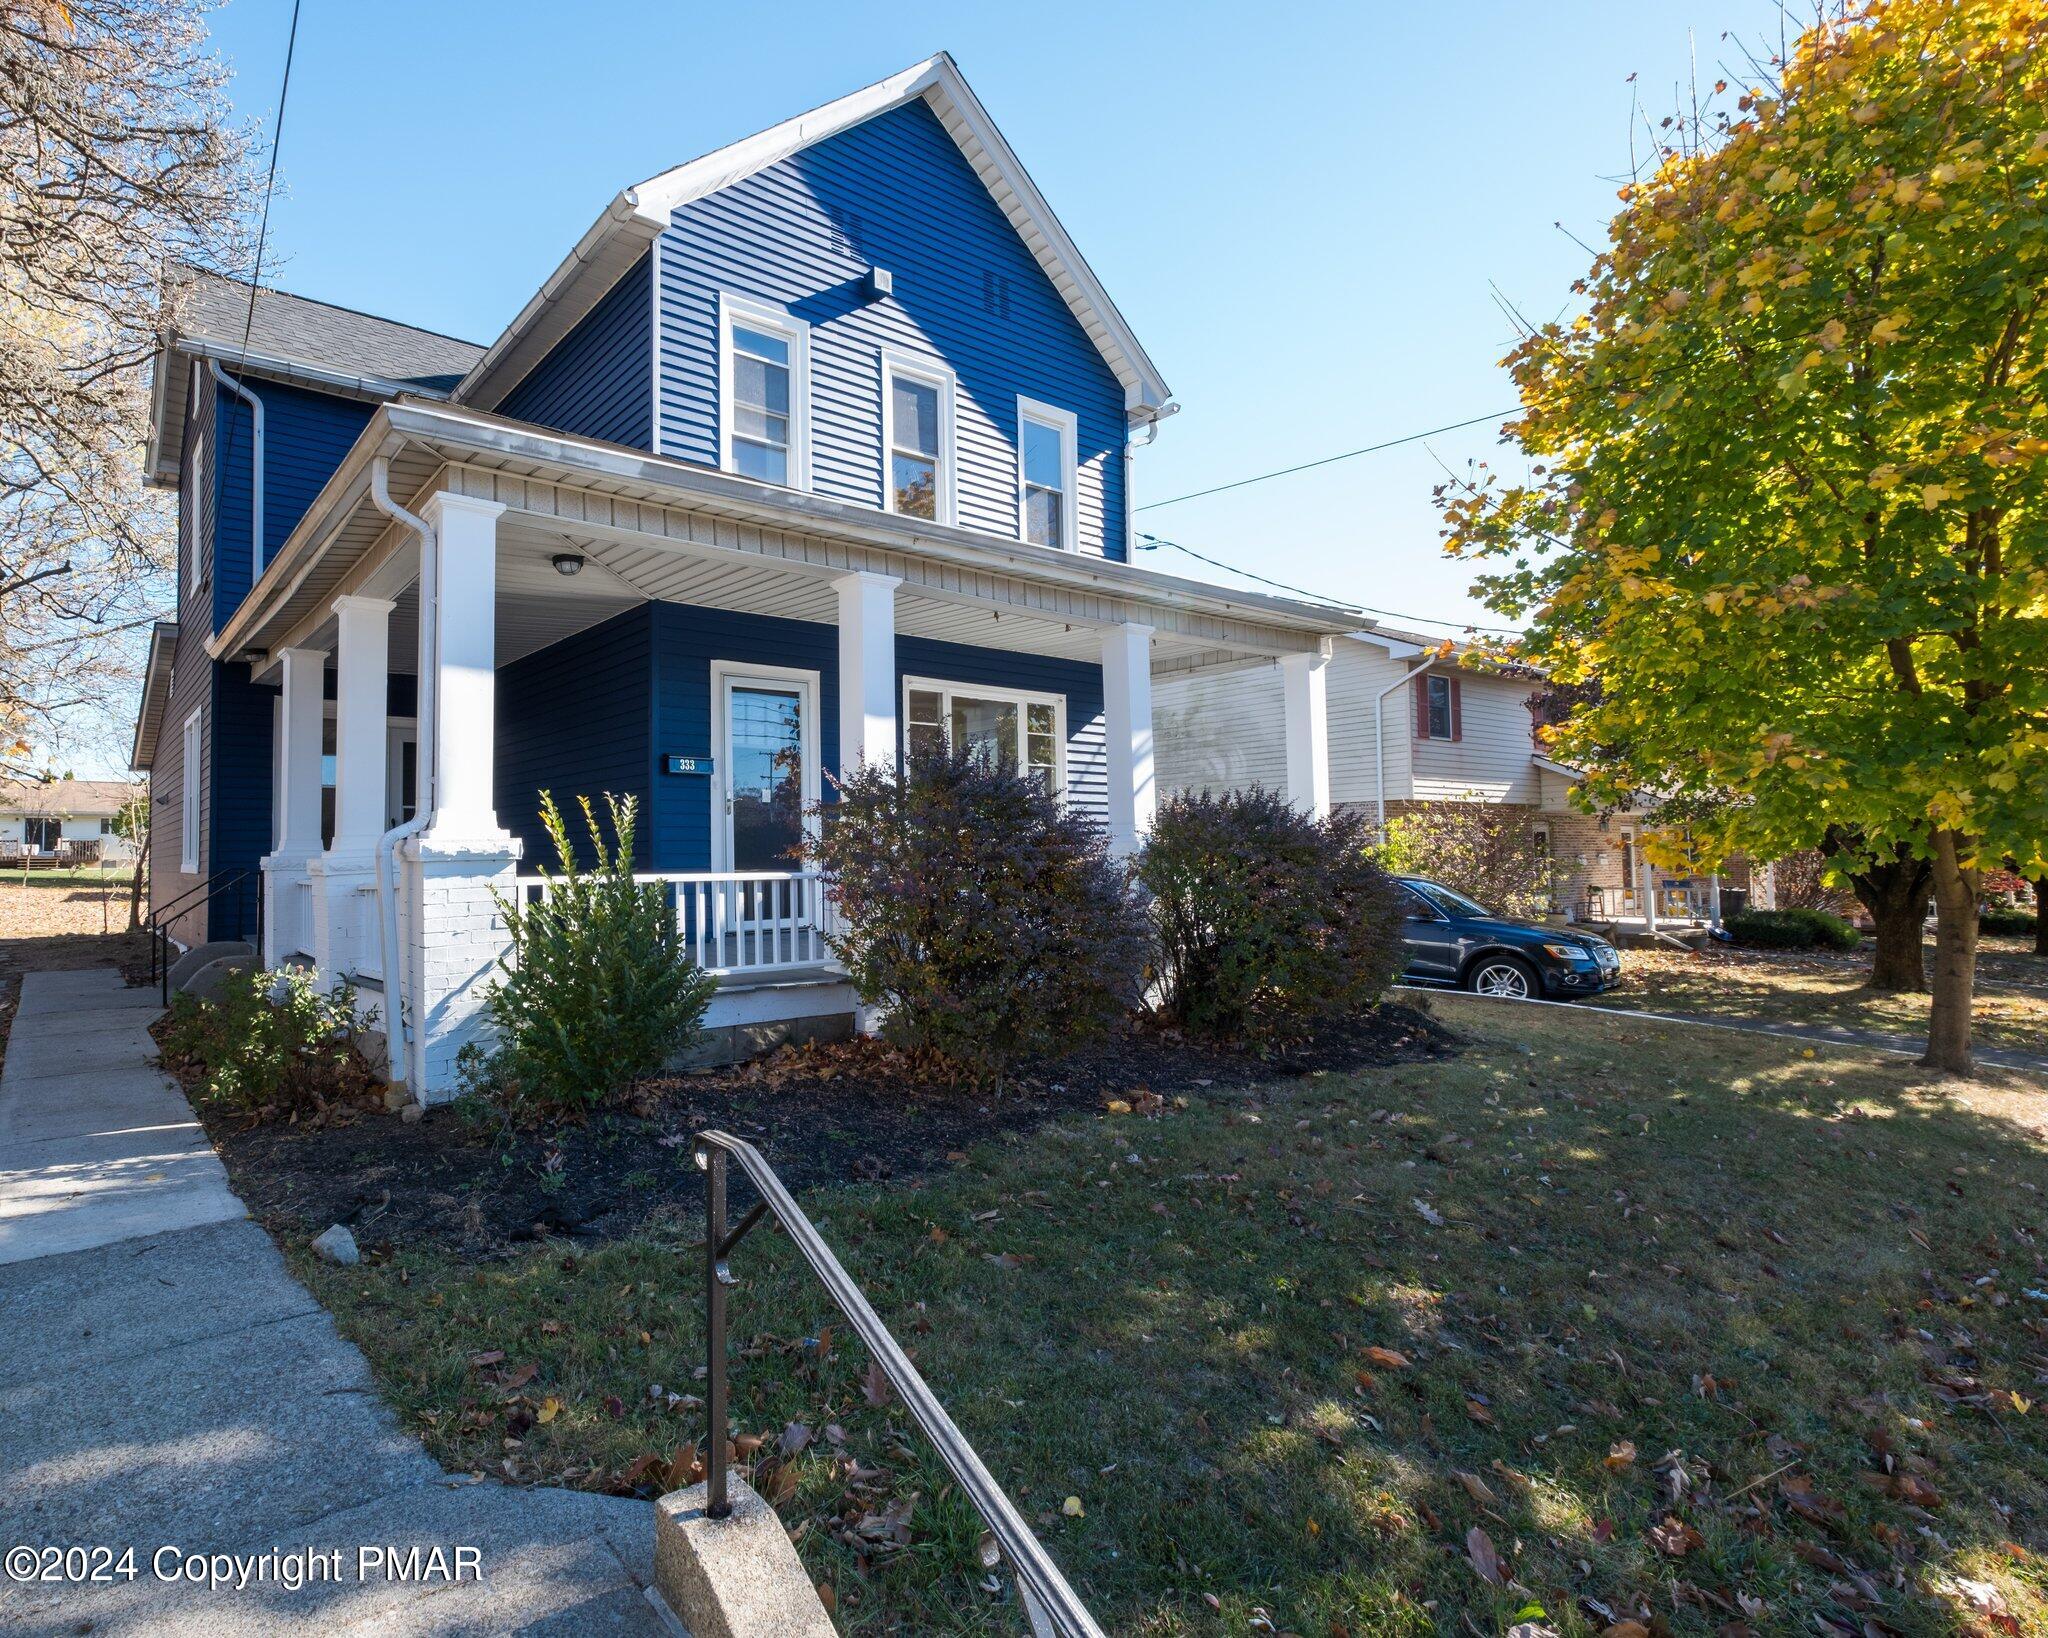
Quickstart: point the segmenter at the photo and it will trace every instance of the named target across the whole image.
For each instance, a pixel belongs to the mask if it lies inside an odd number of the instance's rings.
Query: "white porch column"
[[[382,599],[346,595],[336,598],[336,769],[334,834],[326,852],[308,867],[313,886],[314,957],[326,982],[382,976],[375,918],[374,849],[383,827],[387,759],[389,618],[394,604]]]
[[[1326,669],[1331,653],[1327,638],[1318,651],[1285,655],[1279,662],[1283,683],[1283,704],[1288,798],[1296,808],[1319,819],[1328,816],[1330,804],[1326,685]]]
[[[1150,653],[1153,628],[1140,623],[1107,627],[1101,636],[1107,771],[1108,826],[1112,851],[1123,857],[1137,852],[1157,812]]]
[[[895,766],[898,740],[895,656],[894,599],[900,580],[865,570],[841,576],[835,583],[838,596],[839,772],[845,778],[863,763],[881,767]]]
[[[495,811],[495,629],[497,504],[441,491],[417,508],[429,529],[434,562],[423,567],[420,620],[421,800],[428,824],[403,842],[400,873],[401,1021],[410,1033],[403,1060],[409,1089],[423,1103],[445,1101],[459,1092],[458,1056],[472,1042],[489,1045],[483,994],[510,944],[495,895],[513,892],[520,843],[500,826]]]
[[[276,967],[312,949],[313,933],[308,886],[308,864],[322,851],[321,816],[325,654],[315,649],[288,649],[281,652],[282,689],[278,712],[278,832],[273,850],[262,861],[265,908],[265,948],[259,955],[265,967]]]
[[[1639,879],[1638,897],[1644,919],[1646,933],[1655,934],[1658,928],[1655,894],[1656,887],[1655,870],[1642,846],[1643,839],[1639,830],[1636,841],[1637,866]]]
[[[1721,929],[1722,923],[1721,879],[1718,873],[1710,874],[1709,889],[1709,925],[1715,929]]]

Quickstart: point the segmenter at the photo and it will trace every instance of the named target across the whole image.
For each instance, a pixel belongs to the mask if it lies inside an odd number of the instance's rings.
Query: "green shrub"
[[[1113,1024],[1138,997],[1146,955],[1145,927],[1129,896],[1126,871],[1109,855],[1104,831],[1009,763],[992,765],[964,750],[913,752],[899,769],[864,767],[845,780],[806,852],[823,869],[838,922],[828,941],[864,1003],[884,1009],[883,1035],[934,1067],[986,1082],[1026,1056],[1056,1055]]]
[[[1505,917],[1536,919],[1550,912],[1555,894],[1555,873],[1548,857],[1537,846],[1533,828],[1524,810],[1478,800],[1439,803],[1391,818],[1376,858],[1389,874],[1425,877],[1453,888]]]
[[[1809,909],[1748,910],[1727,916],[1723,926],[1735,943],[1746,947],[1774,949],[1804,949],[1829,948],[1844,952],[1856,950],[1863,936],[1850,922],[1824,911]]]
[[[496,1044],[483,1065],[487,1082],[519,1104],[540,1108],[592,1106],[660,1068],[695,1040],[717,981],[693,963],[679,938],[664,887],[631,879],[637,802],[609,795],[604,799],[614,840],[608,846],[590,798],[578,799],[591,842],[592,867],[580,867],[566,822],[549,792],[542,792],[541,815],[558,860],[558,871],[540,870],[544,894],[531,904],[499,894],[512,946],[486,996],[496,1030]]]
[[[1241,793],[1173,797],[1162,804],[1138,863],[1137,874],[1147,893],[1160,958],[1161,1014],[1195,1034],[1272,1046],[1301,1038],[1326,1019],[1371,1007],[1403,963],[1397,891],[1367,849],[1367,823],[1361,815],[1340,813],[1320,822],[1296,811],[1276,793],[1255,788]]]
[[[2036,932],[2038,913],[2013,907],[1984,908],[1980,913],[1979,928],[1981,933],[2026,935]]]
[[[371,1088],[377,1077],[356,1048],[356,993],[345,982],[322,994],[311,972],[290,967],[275,972],[247,971],[228,976],[212,1001],[184,992],[175,995],[160,1040],[163,1057],[172,1067],[192,1066],[200,1073],[199,1097],[260,1119],[306,1116]]]

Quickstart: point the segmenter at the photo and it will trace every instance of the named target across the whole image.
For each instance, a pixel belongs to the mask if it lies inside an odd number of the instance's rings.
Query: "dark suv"
[[[1619,958],[1612,944],[1580,930],[1540,926],[1497,917],[1472,900],[1437,883],[1418,878],[1397,877],[1403,899],[1407,981],[1461,986],[1482,994],[1524,999],[1596,994],[1619,981]]]

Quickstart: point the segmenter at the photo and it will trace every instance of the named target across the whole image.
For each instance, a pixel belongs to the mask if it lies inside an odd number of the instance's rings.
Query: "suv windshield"
[[[1473,900],[1433,882],[1416,882],[1409,884],[1449,914],[1463,916],[1490,918],[1493,913]]]

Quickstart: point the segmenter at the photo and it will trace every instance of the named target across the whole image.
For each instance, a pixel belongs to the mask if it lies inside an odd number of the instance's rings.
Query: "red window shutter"
[[[1415,702],[1415,734],[1418,739],[1427,739],[1429,735],[1429,696],[1428,673],[1418,675],[1412,686]]]
[[[1461,679],[1454,676],[1448,680],[1451,739],[1456,742],[1462,738],[1461,705]]]

